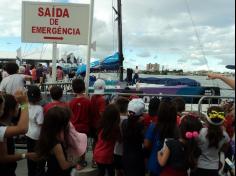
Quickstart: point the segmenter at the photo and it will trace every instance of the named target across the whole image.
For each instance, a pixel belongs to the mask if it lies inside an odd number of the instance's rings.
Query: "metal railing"
[[[132,93],[126,93],[112,92],[108,92],[110,93],[106,93],[103,95],[112,96],[125,96],[127,97],[135,94],[136,95],[142,97],[147,104],[151,98],[152,97],[156,97],[161,98],[170,97],[172,98],[177,97],[181,97],[187,99],[188,99],[189,104],[191,104],[191,108],[194,101],[195,103],[193,104],[198,104],[198,106],[198,112],[202,111],[201,110],[201,105],[199,105],[200,104],[213,104],[210,102],[214,100],[215,103],[217,100],[219,105],[221,101],[221,99],[230,99],[234,101],[235,99],[235,97],[226,96],[226,97],[221,96],[203,95],[185,95],[167,94],[148,94],[136,92]],[[52,86],[57,85],[61,87],[64,91],[64,96],[70,95],[72,96],[73,95],[72,90],[72,83],[70,82],[59,82],[55,83],[45,83],[40,86],[42,91],[45,95],[49,95],[49,88]],[[90,96],[94,94],[93,93],[89,93]],[[67,98],[66,96],[66,100],[68,100]]]
[[[235,101],[235,97],[227,96],[215,96],[195,95],[186,95],[166,94],[154,94],[134,93],[123,93],[115,92],[111,92],[109,93],[105,93],[104,96],[107,96],[109,101],[111,101],[116,97],[120,96],[129,97],[133,95],[135,95],[143,99],[146,104],[147,104],[150,102],[151,98],[156,97],[161,99],[164,98],[171,98],[180,97],[184,99],[188,99],[188,103],[186,103],[188,107],[190,107],[189,111],[192,111],[197,109],[197,112],[200,113],[202,112],[202,104],[210,106],[213,105],[220,105],[223,100],[226,99],[231,101]],[[74,93],[70,92],[68,92],[68,90],[72,90],[67,88],[64,92],[64,100],[67,101],[68,101],[73,97]],[[43,92],[44,95],[47,96],[49,95],[49,91],[47,91]],[[90,98],[93,94],[94,95],[93,93],[89,93]],[[66,84],[65,84],[63,85],[68,85]]]
[[[227,99],[233,101],[235,101],[235,97],[225,96],[214,96],[194,95],[186,95],[166,94],[154,94],[134,93],[123,93],[115,92],[111,92],[109,93],[105,93],[104,95],[109,97],[111,101],[113,97],[114,98],[120,96],[129,97],[133,95],[139,96],[139,97],[143,99],[146,104],[148,104],[151,98],[156,97],[161,99],[164,98],[174,98],[176,97],[189,98],[194,102],[194,99],[199,99],[198,103],[191,103],[189,111],[192,112],[194,108],[192,107],[197,107],[197,113],[201,114],[202,110],[203,102],[206,103],[207,101],[207,106],[216,105],[214,102],[214,105],[212,99],[218,99],[217,104],[220,105],[221,101]],[[68,90],[71,90],[69,86],[71,86],[71,83],[60,83],[62,84],[54,83],[49,83],[45,85],[45,91],[41,93],[48,97],[49,93],[48,89],[50,86],[57,85],[62,86],[64,91],[64,96],[66,96],[66,98],[69,98],[65,101],[69,101],[73,94],[72,92],[68,92]],[[19,144],[21,145],[17,145],[17,148],[25,148],[25,145]],[[91,93],[88,95],[91,96],[95,94]]]
[[[235,102],[235,97],[223,96],[202,96],[199,101],[198,104],[198,113],[201,114],[202,110],[202,103],[206,98],[208,100],[209,104],[209,106],[212,105],[211,102],[212,99],[218,99],[219,101],[218,100],[218,105],[221,103],[220,100],[225,99],[227,99]]]

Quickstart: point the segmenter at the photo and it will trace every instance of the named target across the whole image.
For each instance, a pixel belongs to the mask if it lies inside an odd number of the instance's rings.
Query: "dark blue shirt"
[[[163,141],[162,143],[159,139],[158,131],[157,133],[154,132],[155,128],[156,125],[153,122],[148,128],[146,132],[145,139],[150,141],[152,144],[152,149],[148,162],[148,169],[151,173],[157,175],[155,176],[159,176],[160,174],[161,168],[157,160],[157,152],[162,149],[163,145]]]

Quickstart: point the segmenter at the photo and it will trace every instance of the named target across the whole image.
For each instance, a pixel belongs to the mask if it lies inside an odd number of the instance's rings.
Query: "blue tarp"
[[[82,74],[86,72],[86,65],[84,64],[80,65],[79,65],[77,69],[76,74],[78,75]]]
[[[115,53],[115,54],[104,59],[101,63],[101,69],[106,70],[118,70],[119,68],[119,53]]]
[[[91,73],[94,70],[98,69],[105,70],[118,70],[119,68],[119,53],[115,53],[114,55],[104,58],[104,60],[102,62],[98,61],[92,62],[90,68],[91,66]],[[77,75],[84,74],[85,74],[86,70],[86,65],[84,64],[80,65],[79,65],[77,69]]]
[[[100,62],[99,61],[95,61],[91,63],[90,66],[92,68],[99,68],[100,66]]]
[[[200,83],[192,79],[186,78],[175,79],[167,78],[157,78],[151,77],[149,78],[139,78],[139,79],[141,83],[156,84],[162,84],[166,86],[172,86],[181,85],[196,86],[200,86]]]
[[[83,65],[79,65],[76,72],[78,74],[76,75],[84,74],[86,71],[86,64],[81,64]],[[94,69],[99,69],[100,67],[100,62],[99,61],[95,61],[91,63],[90,62],[90,67],[91,71],[96,70]]]

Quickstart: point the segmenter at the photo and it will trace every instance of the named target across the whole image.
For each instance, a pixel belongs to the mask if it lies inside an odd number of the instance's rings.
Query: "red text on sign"
[[[71,28],[55,27],[45,27],[33,26],[32,29],[32,33],[45,34],[52,34],[56,35],[54,34],[65,35],[80,35],[80,29],[78,28]]]
[[[70,17],[68,9],[66,8],[62,9],[64,8],[53,8],[55,7],[51,8],[47,7],[48,8],[40,7],[38,9],[38,16],[43,17],[58,17],[58,18],[60,17],[65,18],[65,17],[69,18]]]
[[[50,21],[50,25],[58,25],[59,23],[58,24],[59,19],[57,19],[51,18]]]

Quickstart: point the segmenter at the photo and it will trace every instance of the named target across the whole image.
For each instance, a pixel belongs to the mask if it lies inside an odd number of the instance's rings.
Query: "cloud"
[[[202,59],[203,60],[198,60],[193,63],[192,65],[195,66],[204,66],[208,64],[207,62],[206,64],[206,61]]]
[[[180,64],[182,64],[186,62],[186,59],[185,58],[181,58],[176,61]]]
[[[123,41],[125,58],[134,58],[141,66],[144,60],[151,58],[154,60],[163,61],[163,65],[169,64],[162,55],[171,55],[175,56],[175,63],[184,64],[188,64],[187,68],[194,68],[195,64],[203,67],[211,62],[210,60],[216,60],[215,65],[223,67],[227,64],[234,64],[235,52],[235,1],[215,0],[196,1],[184,0],[176,0],[172,1],[160,0],[150,0],[144,1],[130,0],[128,1],[122,1],[123,13]],[[116,1],[106,0],[95,1],[94,12],[93,39],[97,41],[97,52],[92,51],[92,57],[99,58],[103,58],[117,51],[117,23],[114,22],[115,16],[112,10],[112,5],[116,8]],[[11,36],[20,37],[21,33],[21,0],[14,0],[14,3],[8,0],[1,0],[0,21],[0,38]],[[73,51],[77,55],[81,55],[84,59],[86,56],[87,48],[84,46],[78,46],[60,45],[61,53]],[[89,3],[89,0],[68,0],[69,2],[78,3]],[[193,19],[195,26],[191,23],[191,18]],[[188,11],[188,6],[191,13],[191,17]],[[158,57],[154,56],[158,53]]]
[[[230,55],[226,55],[222,56],[225,58],[223,60],[222,58],[219,64],[222,65],[235,65],[235,54],[228,54]]]
[[[147,58],[151,56],[150,52],[148,51],[144,51],[139,53],[138,52],[137,56]]]

